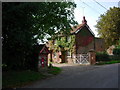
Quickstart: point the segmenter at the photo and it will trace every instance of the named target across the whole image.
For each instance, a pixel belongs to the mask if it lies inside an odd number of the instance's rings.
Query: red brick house
[[[94,33],[92,31],[87,24],[87,22],[85,18],[86,17],[83,17],[82,24],[79,25],[75,27],[72,27],[73,30],[72,30],[70,35],[65,36],[61,36],[57,41],[55,40],[53,40],[53,44],[52,46],[49,42],[49,48],[54,47],[51,50],[51,56],[50,54],[48,58],[52,57],[51,58],[53,62],[56,62],[58,63],[63,62],[72,63],[74,62],[74,58],[79,54],[83,54],[83,53],[85,54],[89,52],[91,50],[95,50],[97,52],[104,51],[105,47],[104,49],[104,40],[99,38],[96,38]],[[57,50],[55,50],[55,46],[57,46],[58,44]]]

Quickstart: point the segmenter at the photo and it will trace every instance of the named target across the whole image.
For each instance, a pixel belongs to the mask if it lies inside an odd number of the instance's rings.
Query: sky
[[[74,0],[74,2],[75,2],[77,6],[74,11],[75,19],[80,25],[82,22],[83,17],[84,15],[87,21],[87,23],[91,29],[94,33],[97,38],[99,36],[96,34],[98,34],[96,30],[95,25],[97,24],[97,20],[98,20],[101,14],[105,14],[110,7],[115,7],[113,6],[118,7],[118,3],[120,0]],[[96,1],[99,3],[94,2]]]

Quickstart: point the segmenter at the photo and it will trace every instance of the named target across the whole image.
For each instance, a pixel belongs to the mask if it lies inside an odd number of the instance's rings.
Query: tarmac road
[[[120,64],[102,65],[98,66],[97,65],[87,66],[74,65],[62,64],[63,65],[57,64],[59,65],[54,65],[60,67],[63,69],[62,73],[54,77],[50,78],[40,81],[38,81],[30,85],[28,85],[21,88],[118,88],[119,84],[118,86],[118,71],[119,69],[118,70],[118,65],[120,66]],[[119,75],[120,77],[120,74]]]

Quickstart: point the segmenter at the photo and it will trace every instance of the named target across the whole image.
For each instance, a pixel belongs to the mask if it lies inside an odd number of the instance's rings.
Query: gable
[[[40,53],[46,54],[44,53],[49,53],[49,51],[47,47],[45,45],[42,49],[41,51],[40,49]]]
[[[79,46],[86,46],[91,43],[94,39],[94,36],[89,29],[85,26],[83,28],[82,26],[82,30],[81,28],[75,35],[76,35],[76,44]]]
[[[44,50],[39,53],[47,53],[45,49]]]
[[[79,32],[80,36],[92,36],[90,35],[94,36],[85,25],[84,27],[77,32],[78,34]]]
[[[89,27],[88,25],[84,25],[84,26],[75,31],[75,35],[76,34],[80,32],[82,36],[88,35],[92,34],[91,35],[95,36],[95,35]]]

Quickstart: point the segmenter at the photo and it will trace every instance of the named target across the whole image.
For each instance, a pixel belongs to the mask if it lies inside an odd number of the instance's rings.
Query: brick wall
[[[89,50],[94,49],[94,37],[89,30],[85,27],[86,28],[84,28],[79,32],[76,34],[76,41],[75,39],[76,45],[76,54],[84,53],[88,53]],[[88,41],[89,38],[92,38],[91,42]],[[90,42],[87,44],[86,41]],[[86,33],[81,33],[84,32]]]
[[[100,52],[105,50],[105,43],[104,39],[99,38],[95,38],[95,50],[96,52]]]

